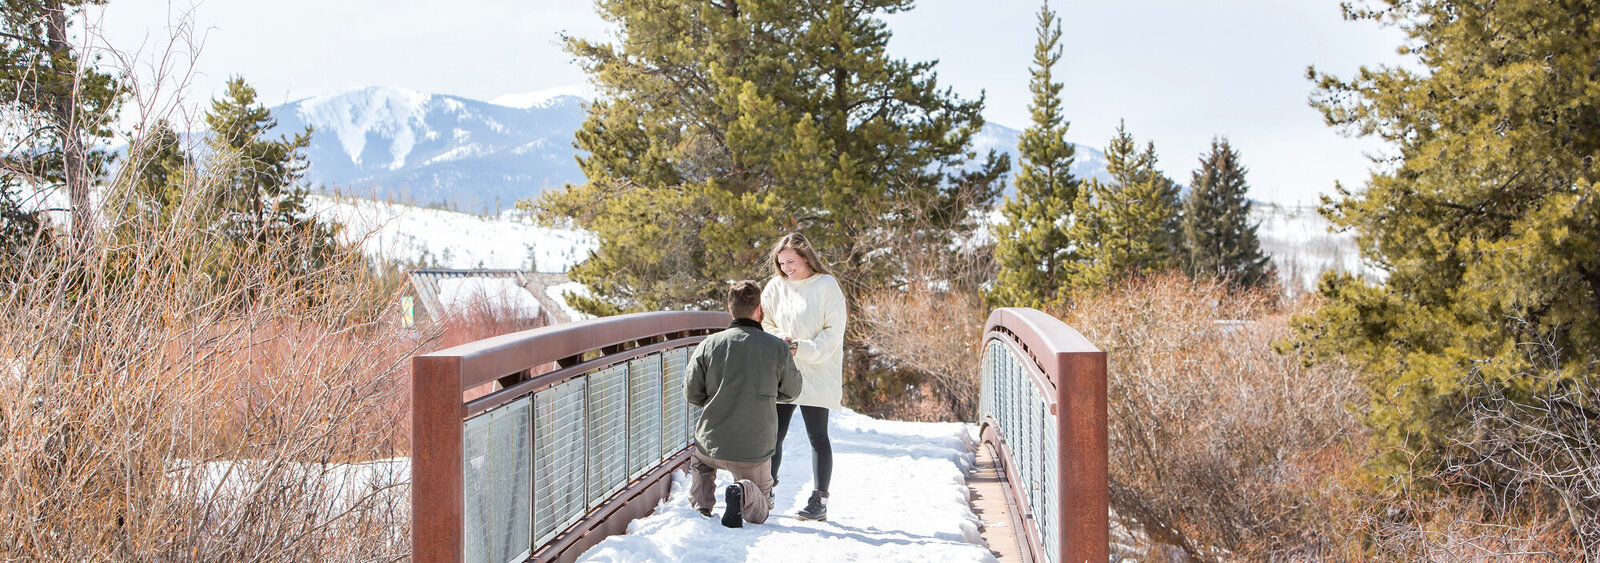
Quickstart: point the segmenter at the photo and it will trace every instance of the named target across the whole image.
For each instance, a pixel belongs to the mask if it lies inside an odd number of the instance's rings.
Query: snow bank
[[[567,301],[566,294],[571,293],[577,296],[588,297],[589,293],[587,287],[581,283],[575,282],[568,282],[547,287],[546,293],[562,310],[570,321],[586,320],[593,317],[577,310]]]
[[[651,516],[630,523],[628,535],[608,538],[583,555],[581,561],[606,562],[659,561],[994,561],[978,534],[979,519],[971,512],[965,476],[972,463],[973,425],[954,423],[913,423],[877,420],[846,410],[833,412],[829,420],[834,459],[828,522],[801,522],[792,516],[803,507],[812,489],[812,457],[803,424],[796,415],[785,443],[785,454],[772,517],[764,524],[732,529],[720,526],[720,518],[705,518],[690,507],[687,495],[690,480],[685,473],[676,474],[673,493]],[[718,495],[731,482],[727,473],[719,472]]]
[[[256,460],[224,461],[201,463],[183,461],[176,463],[169,472],[170,479],[182,492],[194,494],[199,498],[223,501],[239,501],[261,493],[255,489],[262,487],[280,487],[288,483],[305,483],[322,488],[309,491],[323,515],[334,515],[355,505],[377,500],[402,508],[409,508],[410,458],[393,458],[373,461],[343,464],[293,463],[278,463]]]
[[[522,269],[546,272],[564,272],[583,260],[599,245],[593,236],[582,231],[541,227],[526,219],[491,217],[356,198],[314,195],[307,198],[308,206],[318,217],[345,225],[341,235],[347,242],[361,240],[366,254],[429,267]]]

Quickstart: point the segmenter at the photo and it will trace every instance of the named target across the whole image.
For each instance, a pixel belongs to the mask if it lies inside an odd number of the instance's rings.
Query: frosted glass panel
[[[532,495],[531,490],[531,398],[523,398],[478,415],[465,422],[463,441],[464,543],[464,560],[471,562],[503,562],[523,559],[531,548]]]
[[[587,510],[585,491],[585,380],[579,378],[534,394],[535,439],[534,444],[534,468],[535,510],[534,533],[539,544],[547,542],[553,535],[579,519]]]
[[[664,457],[678,450],[688,443],[688,407],[683,389],[687,349],[678,349],[665,352],[661,357],[663,367],[661,446],[661,455]]]
[[[588,500],[590,506],[594,506],[627,483],[627,442],[628,368],[625,364],[608,368],[587,378],[587,417]]]
[[[662,375],[660,354],[629,361],[629,477],[637,477],[656,465],[661,457]]]

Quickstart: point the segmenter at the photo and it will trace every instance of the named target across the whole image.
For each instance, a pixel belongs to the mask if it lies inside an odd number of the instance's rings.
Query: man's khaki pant
[[[688,463],[692,478],[690,493],[692,506],[697,509],[712,509],[715,504],[715,486],[716,471],[720,469],[730,472],[737,483],[742,486],[741,516],[746,521],[758,524],[766,522],[772,506],[772,493],[773,483],[769,460],[758,462],[739,462],[716,459],[703,454],[695,447]]]

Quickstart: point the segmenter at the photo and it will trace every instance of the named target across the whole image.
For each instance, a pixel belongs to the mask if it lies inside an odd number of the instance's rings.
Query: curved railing
[[[1108,487],[1105,354],[1060,320],[1033,309],[1006,308],[993,311],[985,328],[980,391],[980,419],[983,441],[994,446],[1022,515],[1023,531],[1032,560],[1052,562],[1105,562],[1109,555]]]
[[[621,533],[632,519],[646,514],[669,492],[671,472],[686,462],[696,411],[683,398],[682,383],[689,351],[709,333],[728,327],[730,315],[716,312],[667,312],[622,315],[547,327],[500,336],[413,358],[412,391],[412,510],[413,560],[433,562],[569,561],[607,535]]]

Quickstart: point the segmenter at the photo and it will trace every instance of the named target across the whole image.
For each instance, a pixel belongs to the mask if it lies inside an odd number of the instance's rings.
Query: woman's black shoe
[[[796,514],[796,518],[800,520],[815,521],[827,521],[827,506],[828,492],[822,491],[814,491],[807,503],[806,507]]]

